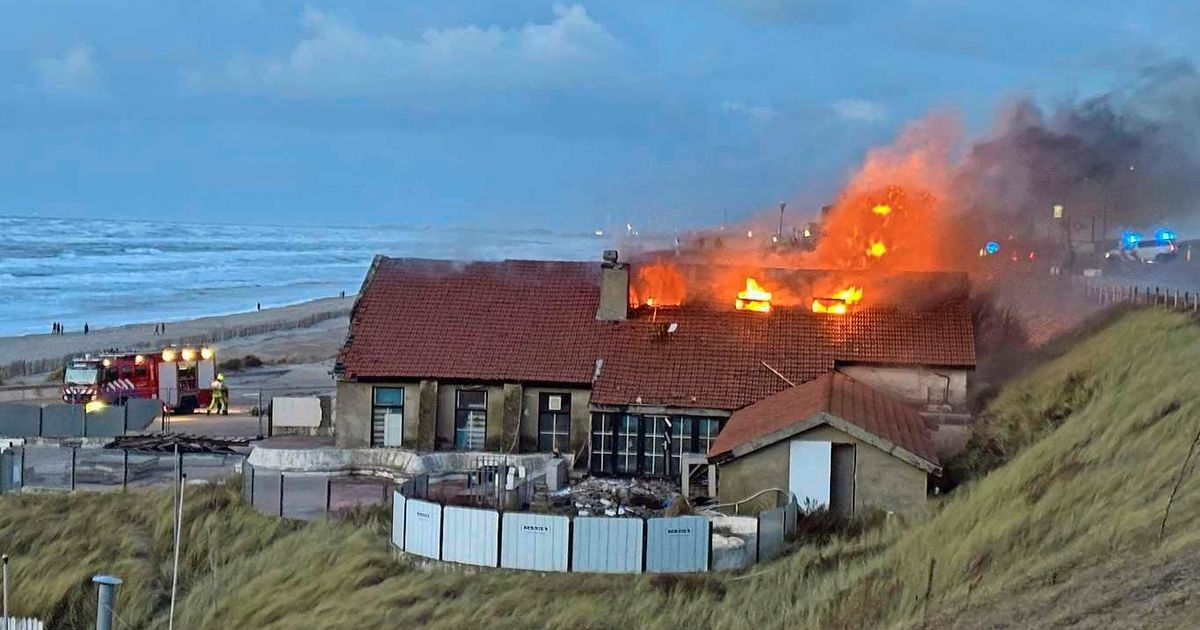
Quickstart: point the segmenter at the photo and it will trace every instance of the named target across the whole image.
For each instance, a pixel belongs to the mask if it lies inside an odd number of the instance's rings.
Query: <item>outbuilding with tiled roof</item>
[[[721,503],[738,504],[742,514],[770,507],[793,496],[802,503],[824,504],[842,516],[873,508],[899,512],[918,508],[925,503],[928,474],[941,474],[939,459],[926,421],[910,405],[870,387],[836,370],[808,382],[785,390],[735,411],[707,453],[708,459],[719,466],[718,496]]]

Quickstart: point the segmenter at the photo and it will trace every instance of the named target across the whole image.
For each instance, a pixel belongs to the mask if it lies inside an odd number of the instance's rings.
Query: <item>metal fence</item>
[[[244,499],[261,513],[273,516],[302,520],[312,520],[328,514],[343,513],[360,506],[388,505],[392,498],[392,483],[381,479],[332,475],[324,473],[289,473],[256,467],[246,462],[242,468],[242,494]]]
[[[189,479],[215,481],[229,478],[237,474],[242,467],[244,456],[238,454],[182,453],[178,454],[117,449],[49,446],[12,447],[0,454],[0,492],[15,492],[23,490],[104,491],[172,484],[181,470]]]
[[[124,405],[104,406],[89,412],[81,405],[56,404],[44,406],[16,403],[0,403],[0,437],[28,438],[33,437],[64,438],[105,437],[115,437],[130,431],[144,431],[161,415],[162,405],[157,399],[131,399]]]
[[[1128,304],[1146,306],[1155,306],[1174,310],[1200,312],[1200,291],[1195,292],[1154,286],[1130,285],[1111,283],[1083,278],[1078,281],[1085,296],[1093,298],[1101,305],[1120,304]]]

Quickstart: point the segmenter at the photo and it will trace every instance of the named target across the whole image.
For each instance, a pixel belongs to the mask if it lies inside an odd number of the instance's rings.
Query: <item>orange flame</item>
[[[884,204],[878,204],[873,207],[872,211],[876,214],[883,216],[886,216],[890,214],[892,210],[891,206]]]
[[[686,296],[686,286],[683,277],[675,267],[668,263],[650,263],[636,267],[636,275],[630,287],[630,303],[635,307],[644,305],[650,307],[678,306],[683,303]]]
[[[823,314],[843,315],[847,313],[850,305],[854,304],[862,300],[864,290],[860,287],[851,286],[834,293],[829,298],[814,298],[812,305],[812,312]]]
[[[737,298],[735,302],[735,308],[738,310],[746,310],[766,313],[771,311],[770,302],[772,298],[772,293],[766,290],[752,277],[746,277],[745,290],[737,292]]]

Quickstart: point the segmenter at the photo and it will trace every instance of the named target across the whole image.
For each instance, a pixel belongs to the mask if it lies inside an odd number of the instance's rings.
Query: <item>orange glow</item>
[[[681,305],[686,295],[686,285],[684,279],[674,265],[667,263],[651,263],[636,266],[636,274],[631,283],[630,292],[630,304],[635,307],[639,306],[660,307]]]
[[[866,252],[869,257],[880,258],[887,253],[887,248],[882,241],[872,241]]]
[[[772,293],[766,290],[753,278],[747,276],[744,290],[737,293],[737,298],[735,302],[735,308],[738,310],[746,310],[765,313],[770,312],[770,302],[772,298]]]
[[[884,204],[878,204],[873,207],[872,210],[876,215],[886,216],[890,214],[892,210],[891,206]]]
[[[814,298],[812,305],[812,312],[823,314],[843,315],[847,313],[850,305],[857,303],[862,300],[864,290],[860,287],[851,286],[833,293],[829,298]]]

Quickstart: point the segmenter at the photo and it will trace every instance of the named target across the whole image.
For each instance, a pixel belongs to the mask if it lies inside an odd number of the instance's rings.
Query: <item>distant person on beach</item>
[[[159,336],[160,332],[159,324],[155,324],[154,332],[154,336]]]
[[[343,299],[345,298],[345,292],[344,290],[340,292],[340,298]]]
[[[256,309],[257,311],[261,311],[261,303],[256,303]]]
[[[83,334],[85,335],[89,334],[89,324],[85,322],[84,326],[83,327]]]

